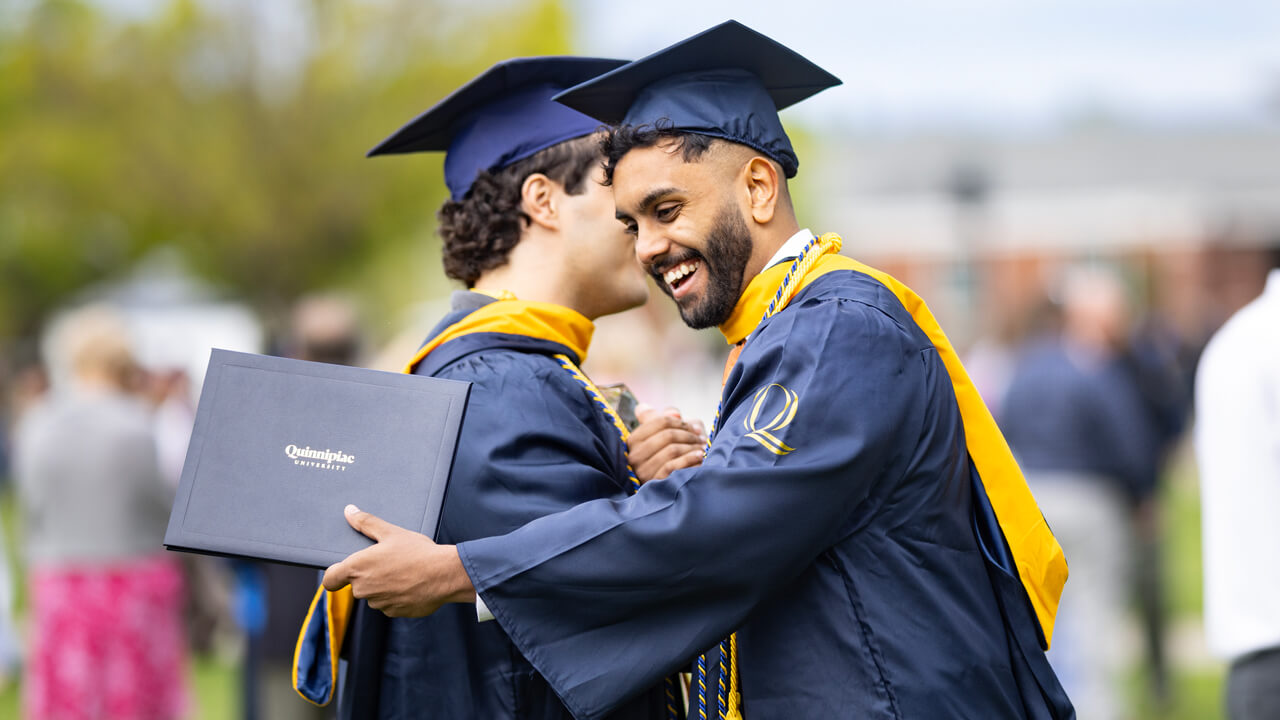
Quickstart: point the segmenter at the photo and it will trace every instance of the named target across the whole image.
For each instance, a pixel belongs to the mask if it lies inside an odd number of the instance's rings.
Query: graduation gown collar
[[[559,345],[571,355],[579,365],[584,361],[594,330],[593,322],[575,310],[555,304],[504,298],[493,301],[473,310],[440,330],[422,346],[404,371],[410,372],[435,349],[454,339],[480,333],[492,333],[546,341]]]
[[[790,261],[799,255],[805,244],[813,238],[813,234],[806,228],[793,235],[770,261],[770,265],[750,281],[740,296],[728,320],[718,327],[729,345],[735,345],[746,339],[762,321],[766,310],[792,265]],[[800,280],[799,290],[818,275],[815,267]]]
[[[768,303],[788,269],[787,264],[778,264],[766,269],[750,281],[740,296],[730,317],[719,328],[729,345],[736,345],[752,333],[761,321]]]

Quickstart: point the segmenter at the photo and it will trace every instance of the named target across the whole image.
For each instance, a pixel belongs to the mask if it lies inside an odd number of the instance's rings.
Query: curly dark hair
[[[665,140],[674,140],[674,149],[680,151],[685,162],[693,162],[702,157],[717,139],[710,136],[674,129],[669,120],[663,119],[653,124],[633,125],[624,125],[613,127],[600,139],[600,148],[604,157],[605,185],[611,185],[614,172],[617,164],[624,155],[632,149],[651,147]]]
[[[447,200],[437,213],[443,246],[443,264],[446,275],[462,282],[469,288],[474,287],[482,273],[506,264],[509,253],[519,241],[522,230],[532,220],[521,209],[521,189],[526,178],[538,172],[563,186],[570,195],[578,195],[585,191],[591,169],[600,161],[599,146],[594,136],[586,136],[559,143],[495,172],[480,171],[462,201]]]

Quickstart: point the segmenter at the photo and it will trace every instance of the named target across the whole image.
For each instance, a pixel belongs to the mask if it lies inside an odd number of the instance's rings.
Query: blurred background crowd
[[[842,234],[846,254],[893,274],[924,296],[949,332],[1018,456],[1072,567],[1052,659],[1084,718],[1222,718],[1225,659],[1210,652],[1204,635],[1199,478],[1190,439],[1196,363],[1208,339],[1235,312],[1262,292],[1268,269],[1280,263],[1280,10],[1267,2],[923,0],[900,3],[598,3],[587,0],[287,0],[1,0],[0,5],[0,665],[0,717],[54,717],[60,702],[115,718],[324,717],[288,689],[288,665],[298,624],[315,584],[314,572],[165,553],[159,549],[211,346],[398,371],[446,307],[450,287],[440,268],[434,211],[446,196],[439,157],[363,160],[366,149],[482,69],[506,57],[549,53],[637,57],[731,16],[766,32],[840,75],[846,83],[783,115],[802,162],[792,190],[803,226]],[[641,400],[708,420],[715,408],[724,348],[719,334],[690,332],[657,292],[645,307],[600,321],[586,369],[599,383],[626,382]],[[86,698],[57,693],[59,679],[90,675],[103,691]],[[119,649],[106,666],[89,661],[104,643]],[[161,690],[139,697],[128,690],[140,677]]]

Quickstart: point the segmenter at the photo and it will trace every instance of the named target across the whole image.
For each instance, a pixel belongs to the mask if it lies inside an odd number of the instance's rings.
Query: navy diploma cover
[[[211,357],[181,478],[164,541],[167,549],[259,559],[322,569],[373,543],[348,525],[342,510],[349,502],[394,524],[434,537],[471,383],[214,349]]]

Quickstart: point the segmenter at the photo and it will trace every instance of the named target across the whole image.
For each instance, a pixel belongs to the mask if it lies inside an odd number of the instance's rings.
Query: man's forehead
[[[696,189],[699,181],[703,181],[706,169],[699,160],[686,161],[678,147],[673,147],[670,142],[663,142],[656,145],[629,150],[615,165],[612,182],[619,210],[639,210],[647,200],[652,201],[654,192],[665,188],[673,192]]]

